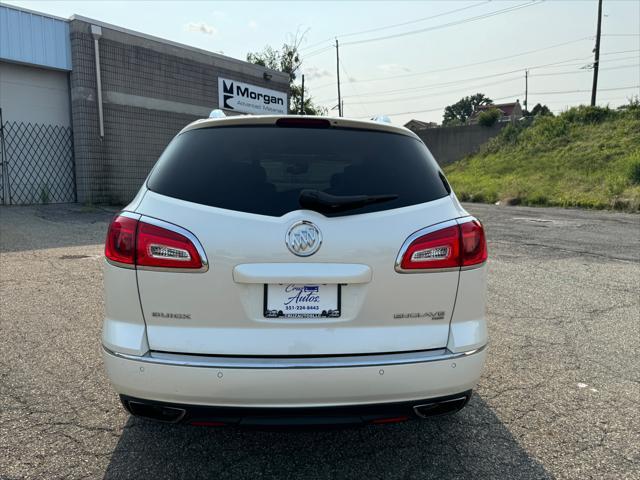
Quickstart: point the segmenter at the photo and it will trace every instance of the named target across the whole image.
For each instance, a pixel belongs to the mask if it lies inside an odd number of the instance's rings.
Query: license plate
[[[334,284],[264,284],[264,316],[268,318],[303,318],[324,317],[335,318],[340,316],[340,285]]]

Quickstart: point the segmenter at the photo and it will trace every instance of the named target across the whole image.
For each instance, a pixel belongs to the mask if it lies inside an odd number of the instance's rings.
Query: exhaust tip
[[[127,410],[133,415],[139,417],[150,419],[167,423],[176,423],[183,419],[186,413],[186,409],[157,405],[153,405],[130,400],[125,402],[124,402]]]
[[[462,396],[435,402],[420,404],[413,407],[414,412],[419,418],[424,418],[454,413],[462,409],[466,405],[470,398],[469,394],[468,395]]]

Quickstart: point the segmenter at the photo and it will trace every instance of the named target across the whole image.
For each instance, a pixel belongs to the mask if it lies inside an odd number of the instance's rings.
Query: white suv
[[[244,116],[196,121],[183,129],[167,147],[137,196],[110,224],[107,237],[105,273],[106,311],[102,340],[107,373],[129,413],[159,420],[204,425],[250,424],[386,423],[456,411],[467,403],[485,360],[486,241],[482,225],[462,208],[426,146],[409,130],[384,123],[320,117]]]

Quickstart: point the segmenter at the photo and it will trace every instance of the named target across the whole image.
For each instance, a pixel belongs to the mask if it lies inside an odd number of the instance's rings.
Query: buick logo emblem
[[[298,256],[304,257],[312,255],[320,248],[322,241],[322,237],[320,231],[313,223],[306,221],[301,221],[292,225],[289,229],[286,236],[286,244],[289,250],[294,254]]]

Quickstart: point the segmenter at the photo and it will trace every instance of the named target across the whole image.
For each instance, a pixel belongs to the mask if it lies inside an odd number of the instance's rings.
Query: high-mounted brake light
[[[200,254],[194,242],[198,241],[194,238],[189,238],[190,234],[179,227],[166,224],[167,228],[123,215],[119,215],[110,223],[105,246],[105,256],[112,263],[143,267],[170,269],[203,269],[207,262]]]
[[[292,127],[315,128],[328,128],[332,125],[328,119],[317,118],[313,118],[290,116],[292,117],[283,117],[276,120],[276,126],[281,127]]]
[[[399,272],[408,271],[417,271],[448,268],[466,267],[484,263],[487,258],[487,250],[484,229],[479,221],[473,219],[459,224],[450,222],[442,228],[430,231],[410,241],[409,245],[402,248],[400,255],[400,261],[396,268]]]

